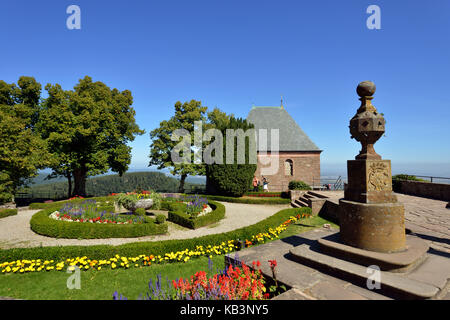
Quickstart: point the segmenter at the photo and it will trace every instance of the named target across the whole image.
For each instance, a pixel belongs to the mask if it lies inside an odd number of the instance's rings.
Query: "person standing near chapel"
[[[252,184],[253,184],[253,191],[256,192],[258,191],[258,188],[259,182],[256,176],[254,176]]]
[[[268,188],[268,183],[267,179],[263,176],[262,179],[263,177],[263,190],[264,192],[268,192],[269,191]]]

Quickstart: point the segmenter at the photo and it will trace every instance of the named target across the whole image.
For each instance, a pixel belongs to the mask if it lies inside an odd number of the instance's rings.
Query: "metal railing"
[[[412,175],[410,176],[415,176],[417,178],[425,178],[430,179],[431,184],[432,183],[439,183],[450,184],[450,178],[448,177],[444,177],[430,176]],[[443,182],[439,181],[439,182],[436,181],[438,180],[444,180]],[[434,182],[433,181],[434,178]]]
[[[344,188],[344,182],[341,175],[337,177],[323,178],[313,178],[313,189],[328,190],[343,190]]]

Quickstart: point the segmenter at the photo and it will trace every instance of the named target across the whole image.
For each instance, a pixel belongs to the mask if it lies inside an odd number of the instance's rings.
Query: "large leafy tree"
[[[159,127],[150,132],[150,137],[152,141],[150,148],[150,160],[149,165],[157,165],[158,169],[169,168],[172,175],[180,175],[179,192],[184,192],[184,184],[188,175],[205,175],[205,167],[203,163],[196,163],[195,158],[195,151],[193,147],[190,153],[190,159],[184,163],[180,163],[172,159],[172,152],[179,143],[179,140],[172,140],[173,135],[177,129],[185,129],[190,136],[193,145],[194,139],[195,121],[202,121],[202,132],[206,127],[206,116],[207,107],[201,105],[201,101],[191,100],[192,101],[182,103],[178,101],[174,105],[175,113],[169,120],[165,120],[161,122]]]
[[[135,112],[132,107],[133,99],[130,90],[120,91],[116,89],[111,89],[105,84],[101,82],[93,82],[91,78],[86,76],[71,90],[63,90],[59,84],[52,85],[48,84],[45,88],[48,92],[48,98],[43,101],[41,113],[37,127],[48,145],[49,150],[54,157],[50,167],[53,171],[53,175],[62,175],[67,177],[70,185],[73,177],[74,187],[72,194],[82,196],[86,195],[86,177],[112,171],[122,175],[128,168],[131,158],[131,148],[126,144],[134,140],[135,136],[144,133],[135,122]]]
[[[36,132],[35,127],[39,117],[40,105],[41,86],[33,77],[20,77],[18,84],[9,84],[0,80],[0,197],[0,203],[10,201],[19,187],[24,185],[28,182],[30,178],[36,175],[38,170],[44,168],[48,163],[48,156],[45,143]]]

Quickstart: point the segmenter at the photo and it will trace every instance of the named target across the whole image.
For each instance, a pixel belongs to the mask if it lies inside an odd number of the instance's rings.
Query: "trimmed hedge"
[[[168,225],[166,224],[156,224],[152,218],[146,218],[146,223],[138,224],[127,224],[123,225],[90,223],[80,223],[54,220],[49,217],[50,214],[55,211],[55,208],[52,208],[40,211],[33,215],[30,221],[31,229],[35,232],[42,235],[59,238],[80,239],[93,239],[116,238],[127,238],[161,234],[167,233]]]
[[[250,196],[264,198],[273,197],[286,198],[290,198],[290,196],[289,191],[275,192],[262,192],[264,191],[259,192],[255,192],[251,191],[253,192],[248,192],[243,195],[246,196]]]
[[[190,249],[194,250],[197,245],[209,246],[207,245],[216,245],[229,240],[240,240],[251,239],[252,236],[263,232],[267,232],[269,228],[275,228],[287,220],[291,216],[304,213],[311,214],[311,208],[291,208],[284,209],[269,217],[253,225],[224,233],[209,235],[197,238],[148,242],[137,242],[129,243],[117,246],[107,245],[79,246],[55,246],[49,247],[17,248],[0,250],[0,262],[19,260],[25,259],[58,260],[86,256],[90,259],[109,259],[117,254],[121,256],[134,257],[143,254],[163,255],[169,252],[175,252]]]
[[[18,211],[17,209],[4,209],[0,210],[0,218],[4,218],[10,216],[17,215]]]
[[[184,211],[180,205],[174,208],[176,210],[169,211],[168,216],[168,220],[175,223],[188,228],[195,229],[214,223],[219,221],[225,217],[225,206],[217,202],[209,201],[209,204],[213,210],[213,211],[205,215],[199,217],[193,218]]]
[[[210,195],[206,195],[207,200],[214,200],[219,201],[236,203],[253,204],[264,204],[269,205],[274,204],[290,204],[290,199],[280,198],[260,198],[256,197],[250,198],[232,197],[222,196]]]

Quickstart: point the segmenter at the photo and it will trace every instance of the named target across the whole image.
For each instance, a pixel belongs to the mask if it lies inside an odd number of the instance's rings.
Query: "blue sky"
[[[27,1],[1,1],[0,8],[0,26],[2,33],[0,56],[0,79],[15,83],[21,75],[34,76],[41,84],[57,83],[70,90],[85,74],[114,88],[132,90],[138,124],[148,132],[130,144],[133,148],[132,168],[147,168],[150,140],[148,133],[172,115],[174,102],[197,99],[210,108],[217,107],[236,116],[246,117],[252,105],[278,105],[283,94],[285,108],[323,152],[321,157],[323,169],[345,170],[345,163],[359,152],[360,144],[350,138],[347,124],[360,105],[355,90],[359,81],[372,80],[378,85],[373,103],[385,116],[387,133],[375,146],[384,159],[392,159],[393,171],[450,176],[450,77],[450,0],[423,1],[401,0],[392,1],[360,0],[331,1],[255,1],[251,0],[203,1],[91,1]],[[66,7],[76,3],[81,9],[81,30],[68,30],[66,26]],[[366,8],[373,3],[381,8],[381,30],[368,30]]]

